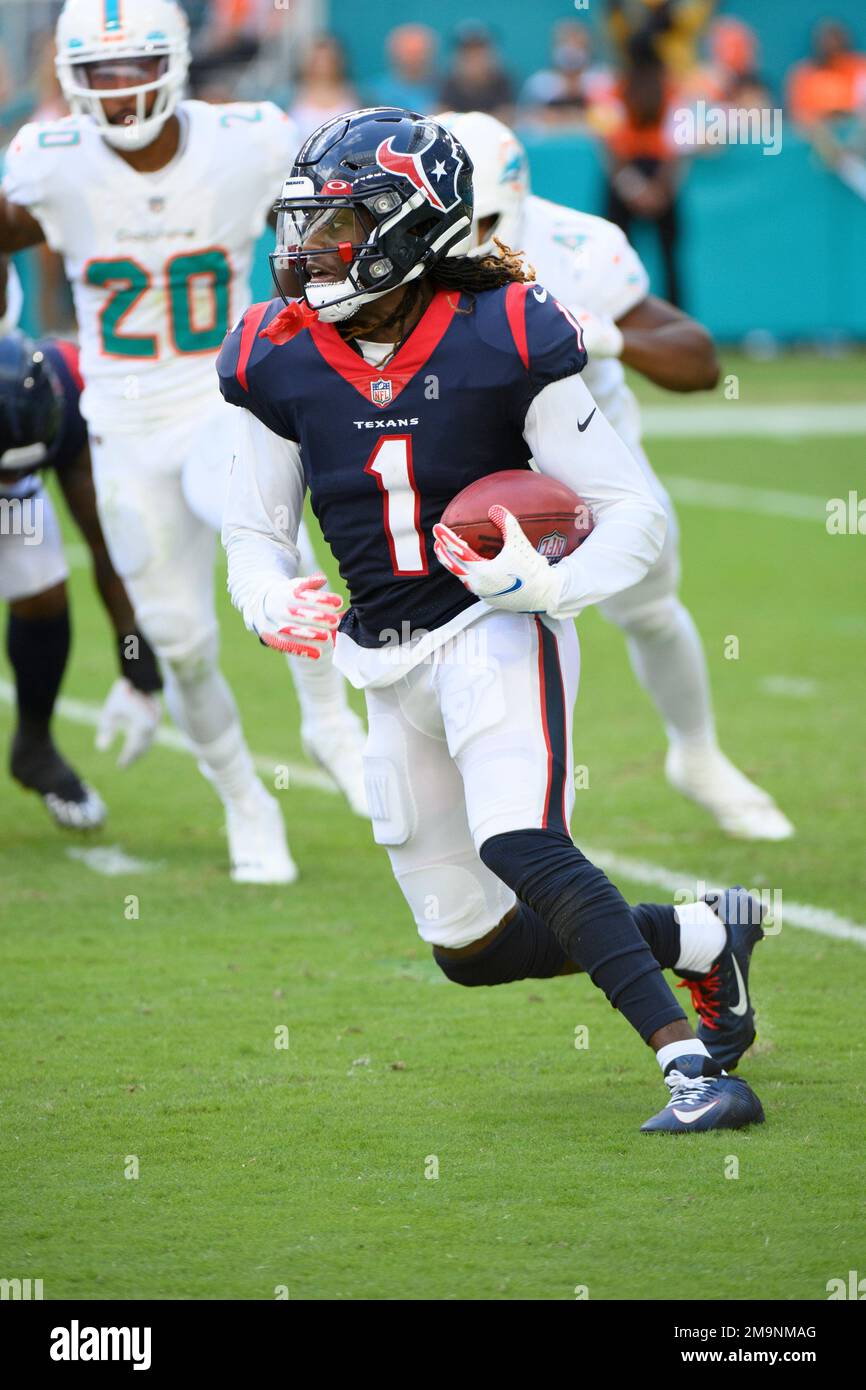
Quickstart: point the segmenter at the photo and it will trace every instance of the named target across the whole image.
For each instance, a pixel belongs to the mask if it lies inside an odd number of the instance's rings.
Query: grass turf
[[[7,785],[0,814],[3,865],[0,1277],[43,1278],[46,1298],[272,1298],[282,1285],[293,1299],[571,1299],[585,1285],[591,1299],[825,1298],[828,1279],[866,1268],[866,1216],[862,1182],[863,1048],[854,1006],[866,985],[866,950],[787,925],[755,953],[759,1041],[743,1070],[763,1098],[769,1122],[759,1130],[678,1140],[639,1136],[637,1128],[665,1099],[653,1059],[584,978],[526,982],[494,990],[462,991],[445,983],[415,935],[384,855],[336,796],[300,788],[281,793],[302,880],[288,891],[228,885],[219,806],[187,757],[159,746],[127,774],[92,752],[92,729],[58,720],[58,741],[111,804],[109,827],[86,844],[116,844],[154,868],[105,879],[65,853],[78,839],[54,831],[38,801]],[[575,730],[576,760],[589,766],[589,788],[578,792],[574,838],[706,878],[781,888],[786,896],[864,921],[862,845],[863,538],[830,536],[816,523],[682,506],[684,595],[707,643],[723,747],[775,794],[800,831],[779,846],[731,843],[662,781],[663,731],[630,673],[622,638],[593,612],[580,618],[584,666]],[[659,440],[650,450],[659,472],[830,496],[866,489],[861,441]],[[300,761],[293,691],[280,659],[258,647],[224,609],[225,662],[255,751]],[[113,678],[112,647],[86,571],[72,579],[76,639],[65,694],[97,703]],[[754,392],[772,401],[826,398],[804,388],[803,362],[760,364]],[[781,674],[800,695],[768,695],[761,682]],[[666,896],[635,881],[622,883],[631,900]],[[574,1048],[576,1025],[589,1027],[589,1049]],[[739,659],[724,657],[729,636],[739,638]],[[274,1047],[279,1027],[288,1028],[288,1049]],[[0,729],[8,735],[10,709],[0,704]]]

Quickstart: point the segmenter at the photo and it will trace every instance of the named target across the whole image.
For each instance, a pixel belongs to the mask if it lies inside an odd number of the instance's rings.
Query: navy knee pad
[[[558,975],[567,963],[567,958],[559,943],[544,922],[524,904],[519,903],[513,916],[490,943],[474,954],[463,956],[452,956],[434,947],[433,954],[437,963],[449,980],[468,987],[497,985],[527,978],[548,978]]]

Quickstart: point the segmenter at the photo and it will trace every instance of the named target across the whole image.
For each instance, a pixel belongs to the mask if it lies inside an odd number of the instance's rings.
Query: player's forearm
[[[90,553],[94,582],[103,606],[118,637],[135,629],[135,621],[133,611],[124,586],[112,563],[98,516],[89,452],[85,449],[74,461],[58,472],[58,481],[70,513]]]
[[[228,588],[233,604],[239,609],[249,630],[259,633],[265,628],[264,602],[270,587],[298,576],[300,560],[297,538],[303,511],[305,482],[297,443],[278,436],[246,409],[232,409],[227,417],[234,431],[234,453],[223,516],[222,543],[228,559]]]
[[[553,618],[576,617],[588,605],[600,602],[630,587],[642,578],[661,552],[666,530],[666,515],[661,505],[648,495],[646,501],[613,503],[597,519],[593,532],[575,552],[561,560],[556,567],[560,584],[556,604],[548,611]]]
[[[654,496],[638,463],[597,407],[583,381],[577,376],[551,384],[535,399],[527,417],[525,435],[539,469],[567,485],[591,508],[596,527],[580,548],[557,564],[559,591],[551,616],[568,617],[631,586],[642,578],[661,552],[666,528],[665,510]],[[585,422],[583,431],[577,428],[578,422]]]
[[[690,319],[684,318],[653,328],[630,328],[620,325],[623,336],[623,347],[620,356],[624,364],[638,371],[656,384],[669,390],[683,392],[711,389],[718,383],[720,369],[712,338],[700,324]]]
[[[92,556],[94,581],[101,601],[116,636],[121,637],[136,630],[134,613],[122,581],[115,570],[107,552],[104,548],[101,552],[95,552]]]
[[[44,240],[44,234],[40,225],[25,208],[10,202],[0,193],[0,254],[10,254],[21,251],[38,244]]]
[[[264,606],[268,592],[279,582],[298,577],[299,559],[297,549],[258,532],[227,522],[223,526],[222,541],[227,555],[228,569],[227,584],[232,603],[239,610],[248,629],[259,634],[269,625]]]

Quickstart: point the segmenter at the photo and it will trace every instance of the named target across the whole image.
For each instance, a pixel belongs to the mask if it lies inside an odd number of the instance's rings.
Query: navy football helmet
[[[48,458],[51,445],[57,434],[61,417],[61,388],[42,352],[31,340],[16,332],[0,339],[0,478],[12,479],[40,467]]]
[[[368,108],[331,119],[311,135],[299,152],[277,203],[276,245],[270,260],[275,283],[283,300],[300,294],[325,323],[348,319],[360,306],[418,278],[448,254],[461,254],[469,248],[472,222],[472,163],[461,143],[434,119],[398,108]]]

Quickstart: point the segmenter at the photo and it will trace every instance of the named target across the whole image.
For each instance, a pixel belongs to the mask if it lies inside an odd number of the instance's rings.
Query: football
[[[491,474],[470,484],[452,499],[442,516],[441,521],[453,530],[483,558],[488,559],[497,554],[502,545],[501,533],[488,517],[489,508],[498,504],[507,508],[520,522],[523,530],[537,551],[553,563],[574,551],[593,530],[593,520],[589,506],[566,485],[550,477],[530,470],[512,469]]]

